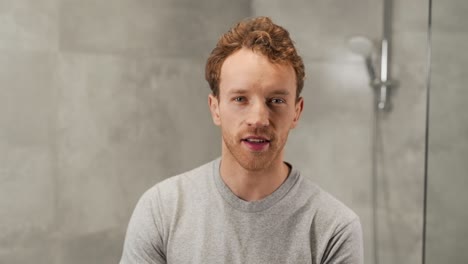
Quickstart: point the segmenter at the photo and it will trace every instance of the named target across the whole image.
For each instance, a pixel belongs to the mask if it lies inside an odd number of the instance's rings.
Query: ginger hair
[[[301,92],[304,84],[305,70],[302,58],[299,56],[287,30],[280,26],[273,23],[271,19],[267,17],[257,17],[241,21],[227,32],[221,36],[212,52],[207,60],[205,71],[205,78],[209,84],[210,88],[215,96],[219,97],[219,89],[221,68],[226,58],[242,48],[248,48],[265,56],[273,63],[288,64],[292,66],[295,72],[296,78],[296,98],[299,98]]]

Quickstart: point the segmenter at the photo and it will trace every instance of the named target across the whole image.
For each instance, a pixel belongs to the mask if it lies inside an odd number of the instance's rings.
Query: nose
[[[246,122],[249,127],[257,127],[255,128],[265,127],[269,126],[269,110],[267,105],[263,102],[257,102],[253,104],[252,104],[250,108],[250,111],[248,112]]]

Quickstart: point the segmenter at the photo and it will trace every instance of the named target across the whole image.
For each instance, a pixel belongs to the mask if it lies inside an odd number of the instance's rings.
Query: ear
[[[293,121],[291,125],[291,129],[295,128],[297,125],[300,118],[301,114],[303,110],[304,102],[303,97],[300,97],[297,101],[295,105],[295,115]]]
[[[217,97],[212,94],[209,94],[208,98],[208,102],[212,118],[215,125],[220,126],[221,123],[219,111],[219,102]]]

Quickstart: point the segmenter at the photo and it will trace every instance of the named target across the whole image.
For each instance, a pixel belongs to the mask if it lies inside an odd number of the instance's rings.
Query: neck
[[[289,167],[283,161],[283,155],[281,154],[267,167],[261,170],[256,170],[254,171],[248,170],[241,166],[233,156],[228,154],[224,150],[221,161],[220,172],[221,176],[226,185],[230,188],[233,193],[240,198],[246,201],[254,201],[263,199],[278,189],[288,176],[289,172]]]

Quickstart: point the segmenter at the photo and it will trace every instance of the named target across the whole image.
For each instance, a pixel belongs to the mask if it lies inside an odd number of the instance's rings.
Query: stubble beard
[[[222,135],[224,143],[227,149],[230,153],[233,158],[237,161],[240,166],[249,171],[258,171],[263,170],[267,168],[277,159],[281,152],[285,144],[287,135],[285,139],[273,137],[269,137],[271,140],[268,149],[264,151],[259,152],[249,151],[244,147],[243,148],[241,139],[228,133],[223,132]]]

